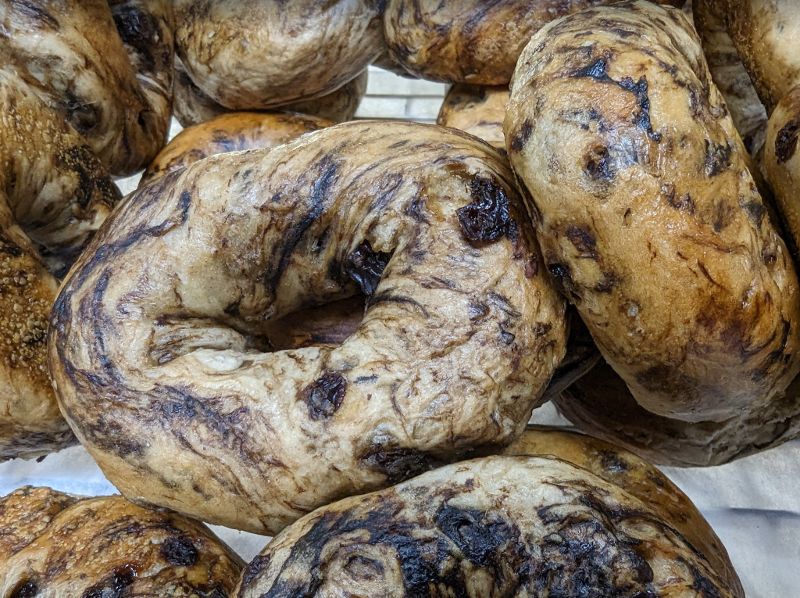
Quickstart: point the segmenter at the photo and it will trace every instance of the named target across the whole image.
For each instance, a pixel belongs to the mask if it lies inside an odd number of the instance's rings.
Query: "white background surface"
[[[687,469],[663,468],[669,477],[686,492],[706,517],[727,548],[750,598],[800,598],[800,442],[792,442],[775,449],[719,467]],[[49,456],[42,462],[16,460],[0,464],[0,496],[22,485],[46,485],[63,491],[90,496],[116,493],[114,487],[108,482],[82,447],[74,447]],[[367,118],[392,117],[434,122],[444,93],[444,85],[401,78],[371,67],[368,93],[356,116]],[[267,544],[266,537],[213,526],[217,533],[248,561]],[[533,414],[536,423],[555,423],[560,420],[548,406]],[[135,179],[120,182],[125,193],[135,187]],[[173,128],[173,135],[181,128],[176,124]]]

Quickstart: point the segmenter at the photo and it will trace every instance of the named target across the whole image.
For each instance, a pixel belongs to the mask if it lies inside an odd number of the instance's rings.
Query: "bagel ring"
[[[383,50],[379,4],[370,0],[332,0],[322,3],[312,0],[242,0],[235,2],[224,0],[209,0],[199,3],[192,0],[175,0],[176,51],[189,77],[202,92],[220,105],[233,110],[268,109],[329,94],[357,77]]]
[[[171,12],[168,2],[88,2],[66,1],[56,9],[47,2],[13,2],[0,5],[0,148],[0,385],[0,460],[17,457],[33,458],[76,442],[58,409],[46,366],[45,331],[59,281],[121,195],[108,174],[125,174],[144,166],[164,143],[169,115],[169,93],[172,61]]]
[[[793,413],[783,394],[800,369],[798,342],[800,303],[796,274],[787,249],[773,227],[747,166],[750,160],[708,71],[696,34],[680,11],[644,2],[625,2],[578,13],[548,24],[532,38],[517,66],[505,123],[506,142],[512,167],[528,189],[541,224],[537,231],[547,267],[581,315],[605,359],[625,381],[639,405],[654,414],[686,422],[727,422],[742,418],[758,421],[758,413]],[[591,406],[603,417],[606,407],[599,402]],[[718,447],[728,454],[738,454],[734,447]]]
[[[276,148],[212,156],[177,173],[166,174],[133,194],[93,241],[62,286],[49,332],[50,364],[62,410],[84,446],[125,496],[178,510],[204,520],[259,532],[274,531],[331,499],[383,486],[475,449],[507,443],[521,431],[565,352],[565,307],[540,266],[535,240],[506,161],[486,144],[458,131],[429,125],[359,121],[323,129]],[[267,353],[270,321],[299,310],[359,294],[366,296],[366,312],[359,328],[341,344]]]
[[[566,432],[529,432],[508,449],[538,456],[495,456],[449,465],[390,488],[362,496],[347,498],[314,511],[281,532],[245,569],[237,593],[243,598],[286,595],[321,596],[347,595],[396,597],[430,595],[453,596],[694,596],[744,597],[744,593],[723,546],[689,500],[656,469],[633,456]]]
[[[47,488],[26,486],[0,499],[0,594],[12,598],[51,596],[98,598],[126,596],[231,596],[242,567],[242,561],[205,526],[170,512],[142,508],[118,496],[81,498]]]

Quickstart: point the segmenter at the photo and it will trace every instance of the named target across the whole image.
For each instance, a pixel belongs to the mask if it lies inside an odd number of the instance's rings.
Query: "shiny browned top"
[[[749,158],[708,71],[696,34],[680,11],[644,2],[628,2],[583,11],[549,24],[532,38],[517,65],[505,125],[506,141],[512,166],[531,194],[533,208],[540,217],[539,238],[550,273],[577,308],[609,364],[622,376],[639,404],[654,413],[687,421],[722,421],[745,414],[754,416],[779,399],[799,370],[798,331],[800,308],[796,275],[786,248],[771,223],[747,166]]]
[[[317,98],[280,105],[279,110],[311,115],[338,123],[347,121],[353,118],[363,97],[366,93],[368,74],[366,69],[356,77],[335,91]],[[198,124],[230,111],[209,97],[193,83],[182,64],[176,56],[175,66],[174,109],[175,118],[185,127]]]
[[[246,568],[236,594],[241,598],[292,596],[513,596],[524,597],[557,596],[744,597],[733,571],[715,571],[714,563],[680,531],[679,526],[622,486],[555,457],[501,457],[479,459],[446,466],[382,491],[342,500],[312,512],[280,533]],[[673,486],[664,492],[679,492]]]
[[[168,511],[142,508],[118,496],[95,498],[78,498],[47,488],[36,488],[27,486],[0,499],[0,595],[11,598],[42,597],[102,598],[124,596],[195,597],[205,596],[219,598],[230,596],[242,567],[242,560],[204,526]]]
[[[180,170],[197,161],[216,154],[250,149],[269,148],[286,143],[306,133],[333,125],[331,121],[300,114],[235,112],[220,115],[200,124],[189,127],[180,132],[156,157],[143,174],[140,185],[169,172]]]
[[[126,496],[168,506],[210,521],[257,531],[274,531],[333,498],[381,487],[482,446],[504,444],[522,429],[565,351],[564,305],[543,272],[533,234],[506,161],[486,144],[456,130],[410,123],[360,121],[329,127],[277,148],[213,156],[178,173],[167,174],[132,195],[82,257],[63,286],[50,328],[50,364],[63,410],[78,436],[110,479]],[[268,323],[305,308],[360,294],[366,298],[362,324],[341,345],[268,352]]]
[[[240,110],[267,109],[328,94],[357,77],[381,51],[383,46],[380,26],[379,3],[369,0],[329,0],[325,2],[314,0],[241,0],[234,2],[227,0],[175,0],[176,48],[190,78],[203,93],[226,108]]]
[[[534,33],[553,19],[594,6],[612,3],[612,0],[497,0],[490,2],[483,0],[462,0],[451,2],[436,0],[388,0],[384,14],[384,35],[390,58],[412,74],[422,78],[446,82],[480,85],[505,85],[509,83],[520,53]],[[674,5],[683,5],[683,0],[663,0]]]

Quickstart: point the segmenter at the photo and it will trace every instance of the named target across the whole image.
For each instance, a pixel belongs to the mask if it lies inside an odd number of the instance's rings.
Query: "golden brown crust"
[[[655,413],[688,421],[720,421],[780,408],[779,398],[798,371],[798,317],[800,306],[796,276],[784,244],[772,227],[747,166],[748,157],[708,72],[698,40],[682,13],[642,1],[586,10],[546,26],[532,38],[518,64],[504,128],[512,166],[533,197],[533,207],[540,216],[539,238],[550,272],[573,301],[605,357],[631,389],[639,404]]]
[[[623,381],[609,366],[603,363],[597,366],[567,389],[560,398],[554,399],[559,411],[582,431],[622,446],[656,463],[680,467],[717,465],[771,448],[800,437],[800,381],[796,378],[784,393],[756,412],[746,412],[722,422],[707,422],[691,423],[659,416],[647,411],[638,405]]]
[[[550,455],[587,470],[602,479],[623,489],[646,505],[672,526],[709,561],[713,570],[726,579],[728,585],[736,595],[744,595],[740,582],[724,546],[714,531],[689,498],[658,469],[646,461],[614,444],[577,433],[531,425],[523,434],[503,451],[504,455],[515,456],[532,455]]]
[[[132,195],[82,257],[63,286],[50,327],[50,363],[65,416],[105,473],[126,496],[168,506],[210,521],[257,531],[276,530],[330,499],[386,485],[481,445],[501,445],[520,432],[565,351],[564,305],[541,270],[532,231],[506,161],[486,144],[455,130],[416,124],[361,121],[326,128],[274,149],[219,155],[161,178]],[[267,322],[303,308],[357,295],[360,289],[369,299],[359,330],[339,346],[264,353]]]
[[[724,550],[710,560],[702,549],[691,542],[658,506],[654,508],[620,486],[563,460],[543,456],[519,457],[502,456],[474,460],[443,467],[387,489],[367,495],[349,498],[316,510],[280,533],[247,567],[238,588],[238,597],[302,595],[309,596],[531,596],[583,596],[744,597]],[[662,489],[677,501],[691,505],[673,485]],[[713,570],[720,560],[728,566],[723,572]]]
[[[315,117],[300,114],[278,113],[258,113],[239,112],[220,115],[200,124],[184,129],[159,153],[143,174],[140,185],[145,184],[157,177],[176,170],[180,170],[197,161],[216,154],[250,149],[269,148],[286,143],[308,132],[331,126],[333,122]]]
[[[302,113],[337,122],[344,122],[352,119],[366,91],[368,76],[366,68],[361,74],[335,91],[317,98],[283,105],[278,109],[282,111]],[[207,121],[230,111],[206,95],[193,83],[179,59],[175,58],[175,116],[182,126],[187,127]]]
[[[226,0],[176,0],[174,4],[177,27],[175,34],[177,52],[190,78],[207,96],[228,109],[239,110],[267,109],[330,94],[358,76],[383,49],[378,3],[368,0],[333,0],[323,3],[312,0],[244,0],[233,2]]]
[[[388,0],[384,14],[384,35],[391,59],[410,73],[421,78],[453,83],[467,83],[475,85],[505,85],[509,83],[518,57],[532,35],[547,23],[558,17],[598,5],[609,4],[615,0],[502,0],[490,2],[483,0],[461,0],[457,2],[442,2],[438,0]],[[682,6],[683,0],[665,1]]]
[[[41,0],[32,2],[11,2],[0,5],[0,55],[6,68],[15,70],[34,90],[44,102],[54,109],[81,135],[111,173],[118,175],[132,174],[147,165],[166,141],[171,107],[172,69],[172,9],[170,0],[68,0],[55,6]]]
[[[64,122],[60,113],[44,105],[31,88],[14,73],[0,72],[0,460],[16,457],[34,457],[76,442],[57,408],[45,362],[45,336],[49,314],[58,286],[57,277],[63,274],[108,214],[119,193],[99,161],[86,145],[86,141]]]
[[[41,596],[69,596],[95,598],[110,596],[215,597],[233,596],[233,589],[242,567],[242,561],[206,527],[168,511],[142,508],[118,496],[95,498],[77,498],[46,488],[24,487],[0,499],[0,595],[14,597]]]
[[[495,147],[505,152],[505,143],[502,129],[509,92],[506,87],[494,87],[490,88],[460,84],[455,84],[448,92],[441,107],[437,120],[437,124],[460,129],[476,136],[486,141]]]

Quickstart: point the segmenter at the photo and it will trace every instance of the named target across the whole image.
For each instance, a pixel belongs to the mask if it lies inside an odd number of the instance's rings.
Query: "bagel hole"
[[[305,309],[289,314],[278,320],[269,323],[266,332],[267,339],[272,350],[277,351],[314,346],[339,346],[352,335],[362,322],[365,306],[365,295],[360,295],[336,301],[323,305]]]

